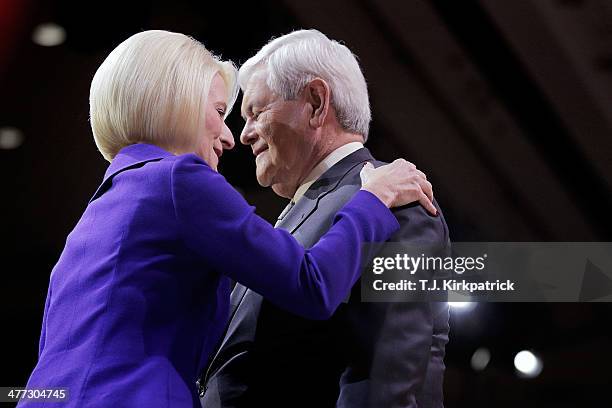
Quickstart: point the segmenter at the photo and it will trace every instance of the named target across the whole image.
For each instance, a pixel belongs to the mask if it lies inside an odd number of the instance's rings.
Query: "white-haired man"
[[[340,306],[333,317],[326,321],[310,321],[280,310],[240,284],[233,291],[231,318],[224,340],[202,379],[202,403],[204,407],[305,407],[314,408],[337,407],[442,407],[443,358],[448,336],[448,306],[444,303],[361,303],[357,284],[348,302]],[[315,30],[300,30],[273,40],[242,66],[239,73],[239,80],[243,93],[242,114],[246,122],[240,138],[242,143],[251,146],[256,159],[258,183],[271,187],[278,195],[291,199],[277,225],[290,231],[304,246],[309,247],[331,226],[334,214],[360,187],[359,171],[365,163],[375,161],[363,144],[367,138],[371,116],[366,83],[357,61],[349,49]],[[441,213],[432,217],[421,205],[412,205],[395,212],[402,228],[391,241],[426,242],[446,245],[449,241],[448,230]]]

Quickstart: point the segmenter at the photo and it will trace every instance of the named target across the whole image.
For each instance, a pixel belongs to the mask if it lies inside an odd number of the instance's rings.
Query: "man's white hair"
[[[331,104],[335,109],[338,121],[345,131],[362,135],[367,140],[371,115],[366,82],[356,58],[346,46],[330,39],[319,31],[313,29],[309,30],[299,30],[272,40],[261,49],[257,54],[246,61],[239,70],[238,82],[244,92],[249,79],[258,68],[265,66],[267,70],[267,87],[287,101],[295,99],[307,83],[318,77],[326,81],[331,89]]]
[[[238,92],[236,69],[232,63],[222,61],[206,49],[199,41],[182,34],[159,30],[150,30],[133,35],[116,47],[99,67],[92,81],[90,91],[90,120],[95,142],[99,150],[108,161],[112,161],[119,150],[128,145],[145,142],[156,145],[176,154],[193,152],[202,139],[201,130],[208,92],[214,76],[218,73],[223,77],[228,93],[226,117],[234,102]]]

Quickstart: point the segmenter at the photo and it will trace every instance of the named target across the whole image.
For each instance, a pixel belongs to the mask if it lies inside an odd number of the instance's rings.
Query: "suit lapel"
[[[371,154],[367,148],[363,148],[356,151],[344,158],[329,169],[308,189],[304,195],[285,216],[277,226],[287,230],[293,234],[317,209],[320,200],[328,194],[334,191],[341,183],[344,178],[357,166],[361,166],[366,162],[374,160]]]

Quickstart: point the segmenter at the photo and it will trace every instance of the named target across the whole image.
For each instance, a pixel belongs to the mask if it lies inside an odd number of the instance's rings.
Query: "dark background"
[[[24,144],[13,150],[0,150],[0,243],[2,355],[0,386],[24,386],[36,361],[38,340],[49,274],[62,249],[65,240],[100,181],[107,165],[95,147],[88,122],[88,90],[95,70],[113,48],[130,35],[145,29],[165,29],[190,34],[216,53],[239,64],[252,55],[271,38],[298,28],[317,28],[332,38],[343,41],[359,58],[370,89],[373,117],[369,147],[380,160],[405,157],[427,173],[445,213],[453,241],[612,241],[612,2],[601,0],[513,0],[385,1],[363,0],[268,0],[247,2],[165,1],[66,1],[0,0],[0,126],[14,126],[24,132]],[[480,304],[470,312],[452,312],[451,341],[447,350],[446,403],[448,407],[571,407],[610,406],[612,313],[611,304],[565,304]],[[285,202],[256,184],[251,150],[241,145],[223,156],[221,171],[265,217],[273,223]],[[33,28],[44,22],[54,22],[66,28],[67,42],[56,47],[41,47],[30,40]],[[543,372],[535,379],[518,378],[512,365],[515,353],[531,348],[543,359]],[[479,347],[488,347],[493,358],[485,370],[478,372],[470,367],[470,357]],[[227,121],[236,138],[243,123],[236,109]]]

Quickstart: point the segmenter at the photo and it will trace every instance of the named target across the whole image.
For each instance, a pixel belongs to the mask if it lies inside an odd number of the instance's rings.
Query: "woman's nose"
[[[227,126],[228,125],[224,124],[224,128],[221,135],[221,141],[223,149],[227,150],[231,150],[235,145],[235,143],[233,135],[231,131]]]

